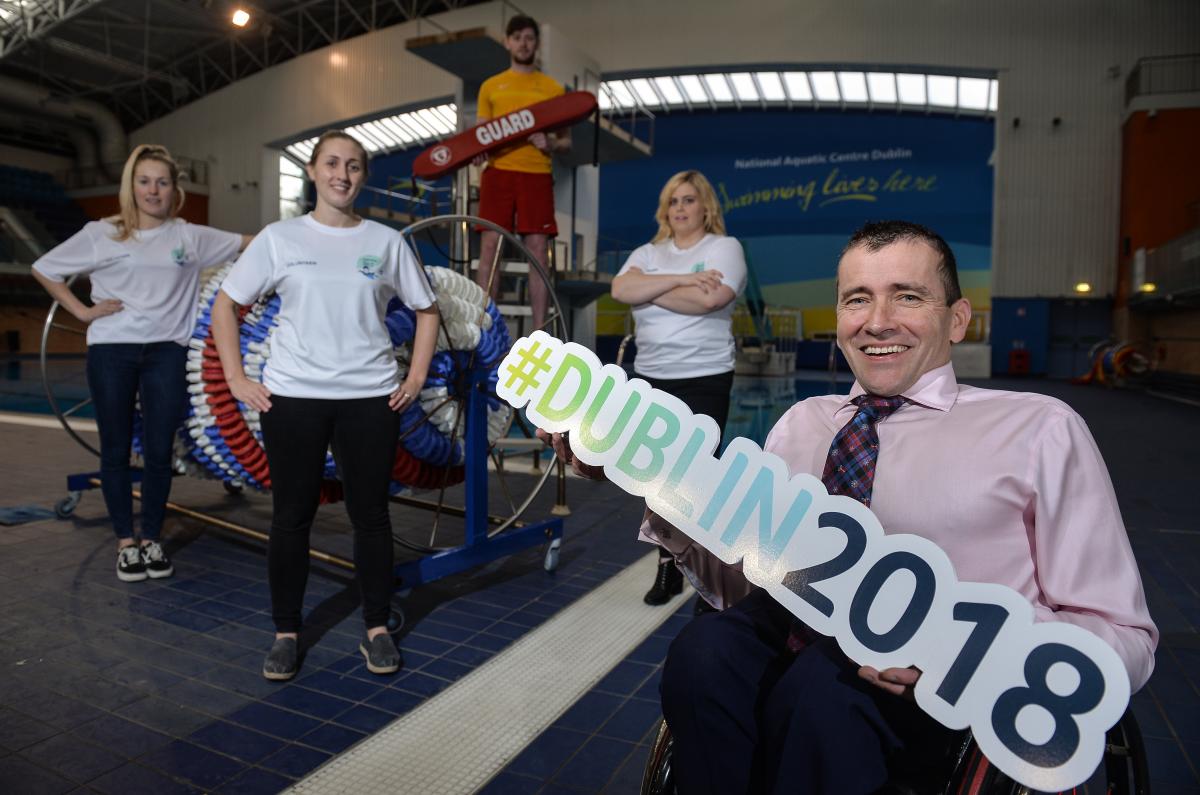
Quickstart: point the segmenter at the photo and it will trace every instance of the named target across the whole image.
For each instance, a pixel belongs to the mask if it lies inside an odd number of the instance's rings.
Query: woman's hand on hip
[[[270,411],[271,405],[270,399],[271,394],[267,387],[260,383],[253,381],[243,376],[243,377],[228,381],[229,388],[235,399],[260,412]]]
[[[123,308],[121,301],[114,299],[104,299],[85,309],[85,316],[78,319],[85,323],[90,323],[99,318],[120,312]]]

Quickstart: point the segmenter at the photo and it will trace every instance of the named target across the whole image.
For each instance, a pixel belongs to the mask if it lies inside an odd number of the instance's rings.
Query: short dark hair
[[[938,272],[941,279],[946,297],[947,306],[952,305],[963,297],[957,271],[956,259],[952,250],[943,238],[931,229],[916,223],[899,220],[868,222],[854,232],[843,250],[839,261],[852,249],[861,246],[874,253],[898,241],[920,240],[932,247],[939,254]]]
[[[509,37],[522,30],[527,29],[531,29],[535,32],[535,37],[540,40],[540,29],[538,24],[532,17],[525,15],[515,15],[509,19],[506,28],[506,36]]]

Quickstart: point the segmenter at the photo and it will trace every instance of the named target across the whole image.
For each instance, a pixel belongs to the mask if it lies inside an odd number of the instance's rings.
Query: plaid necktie
[[[870,507],[879,446],[876,423],[893,413],[906,402],[902,396],[880,397],[869,395],[862,395],[853,399],[859,411],[835,436],[830,448],[822,476],[822,480],[829,493],[849,496]],[[788,651],[799,653],[814,638],[810,630],[798,620],[793,620],[787,643]]]
[[[836,435],[830,447],[822,477],[823,482],[830,493],[849,496],[870,507],[879,443],[876,423],[890,415],[906,402],[904,397],[882,397],[862,395],[852,401],[859,407],[857,413]]]

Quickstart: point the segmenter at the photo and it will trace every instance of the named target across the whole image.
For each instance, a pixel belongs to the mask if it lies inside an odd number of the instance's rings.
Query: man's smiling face
[[[892,396],[905,392],[925,373],[949,362],[951,343],[963,340],[971,314],[970,303],[963,298],[948,306],[940,274],[938,252],[923,240],[901,239],[874,252],[861,244],[847,251],[838,265],[837,340],[859,384],[871,395]]]

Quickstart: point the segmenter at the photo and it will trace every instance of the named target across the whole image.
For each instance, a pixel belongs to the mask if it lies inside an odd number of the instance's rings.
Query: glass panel
[[[899,99],[902,104],[919,105],[926,105],[925,76],[918,74],[897,74],[896,76]]]
[[[672,77],[657,77],[654,82],[660,92],[666,100],[668,104],[675,105],[680,105],[684,104],[684,98]]]
[[[705,74],[704,81],[710,92],[714,100],[718,102],[733,102],[733,94],[723,74]]]
[[[842,98],[848,102],[866,102],[868,98],[865,76],[862,72],[839,72],[838,77]]]
[[[787,96],[784,90],[779,74],[774,72],[758,72],[756,76],[764,98],[769,101],[781,101],[785,100]]]
[[[958,105],[963,108],[975,110],[985,110],[988,106],[988,94],[991,80],[979,78],[965,78],[958,78]]]
[[[939,75],[927,75],[929,105],[944,107],[957,107],[957,79],[951,76]]]
[[[824,102],[835,102],[841,99],[836,77],[833,72],[813,72],[810,75],[812,81],[813,91],[817,99]]]
[[[871,102],[879,103],[896,103],[896,76],[892,73],[881,73],[873,72],[866,75]]]
[[[696,75],[682,75],[679,79],[689,100],[694,103],[708,103],[708,96],[701,83],[700,78]]]
[[[789,98],[795,101],[807,101],[812,99],[812,92],[805,72],[786,72],[783,76]]]
[[[759,99],[758,91],[750,74],[745,72],[740,73],[732,73],[728,75],[728,79],[732,84],[737,96],[740,100],[753,102]]]

